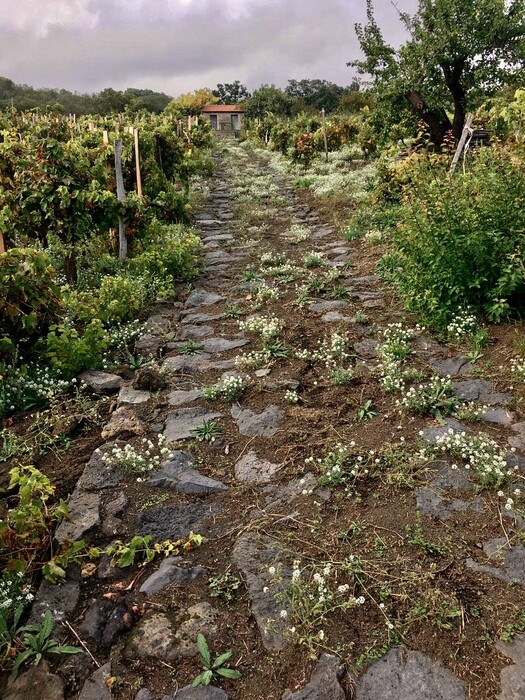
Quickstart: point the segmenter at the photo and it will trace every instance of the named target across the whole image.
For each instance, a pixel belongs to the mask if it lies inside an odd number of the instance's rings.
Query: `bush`
[[[109,345],[109,338],[105,329],[99,319],[93,319],[82,331],[71,325],[64,323],[52,327],[47,337],[47,355],[51,362],[53,369],[59,371],[64,378],[70,379],[84,370],[101,368],[103,353]]]
[[[525,243],[525,148],[511,150],[502,147],[480,150],[474,156],[466,173],[457,172],[452,179],[440,169],[436,173],[430,160],[422,158],[413,162],[414,170],[410,184],[405,187],[403,218],[393,233],[393,254],[385,266],[410,310],[418,312],[424,322],[439,328],[444,328],[460,307],[470,308],[486,314],[490,320],[497,321],[525,307],[525,267],[523,261]]]
[[[0,354],[13,354],[19,344],[31,344],[49,324],[55,320],[60,310],[61,304],[58,295],[59,290],[55,282],[55,272],[47,255],[43,252],[33,249],[20,249],[14,248],[0,255],[0,287],[3,291],[0,295]]]

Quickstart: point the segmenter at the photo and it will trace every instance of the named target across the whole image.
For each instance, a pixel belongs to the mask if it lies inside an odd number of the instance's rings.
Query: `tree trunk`
[[[429,128],[430,136],[432,142],[439,149],[446,134],[453,127],[449,119],[444,110],[440,112],[430,110],[419,93],[413,90],[408,90],[404,95],[412,107]]]
[[[72,253],[64,259],[64,270],[67,281],[69,284],[74,285],[78,282],[78,277],[77,262],[75,253]]]
[[[458,59],[451,67],[444,65],[441,66],[444,75],[445,83],[453,99],[454,105],[454,114],[452,128],[452,133],[457,142],[461,138],[466,116],[466,94],[461,81],[461,77],[464,69],[465,63],[464,59]]]

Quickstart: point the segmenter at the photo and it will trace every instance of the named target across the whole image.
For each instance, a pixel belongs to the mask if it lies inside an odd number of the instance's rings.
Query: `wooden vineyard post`
[[[326,121],[326,115],[324,107],[321,111],[322,111],[323,127],[324,146],[325,152],[325,159],[327,163],[328,161],[328,144],[327,140]]]
[[[459,140],[457,148],[449,171],[450,176],[452,176],[456,168],[458,162],[464,149],[467,138],[470,133],[473,120],[473,114],[469,114],[467,117],[460,140]]]
[[[108,143],[109,145],[109,135],[107,130],[104,130],[103,133],[103,143],[107,145]]]
[[[114,141],[115,159],[115,169],[117,192],[117,197],[119,202],[123,202],[126,198],[122,170],[122,139],[118,139]],[[127,243],[125,222],[122,216],[119,216],[119,260],[122,261],[126,259],[127,255]]]
[[[0,232],[0,254],[5,253],[6,251],[5,243],[3,234],[4,233]]]
[[[140,166],[140,158],[139,141],[139,137],[138,128],[135,128],[133,132],[134,137],[135,157],[136,172],[137,192],[138,196],[142,198],[142,186]]]

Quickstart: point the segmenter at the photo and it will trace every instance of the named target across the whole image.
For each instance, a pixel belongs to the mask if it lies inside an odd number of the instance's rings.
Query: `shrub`
[[[61,303],[58,297],[58,288],[55,282],[55,272],[47,255],[43,252],[32,249],[18,249],[14,248],[0,255],[0,286],[2,290],[0,301],[0,353],[13,354],[18,344],[28,344],[35,340],[46,327],[55,320],[60,309]]]
[[[477,152],[466,174],[458,172],[453,179],[440,172],[436,175],[429,161],[421,159],[413,164],[417,171],[404,193],[404,217],[392,234],[394,254],[384,266],[397,286],[409,309],[420,314],[424,322],[444,329],[459,307],[465,307],[484,313],[495,322],[517,310],[523,309],[525,297],[525,267],[523,261],[525,242],[525,162],[523,148],[513,151],[499,146]]]
[[[136,273],[146,273],[162,278],[170,277],[176,281],[185,281],[191,279],[198,273],[199,267],[198,255],[202,246],[202,242],[196,234],[183,225],[170,225],[154,220],[148,230],[147,235],[140,245],[137,255],[128,261],[129,270]]]
[[[83,331],[65,322],[52,327],[47,337],[47,354],[54,369],[60,371],[65,378],[71,378],[82,371],[100,367],[102,362],[102,354],[109,344],[109,339],[101,321],[93,318]]]

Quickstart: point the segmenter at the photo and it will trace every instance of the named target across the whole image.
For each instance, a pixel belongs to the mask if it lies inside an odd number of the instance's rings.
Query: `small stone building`
[[[203,107],[202,113],[204,117],[210,120],[212,131],[219,136],[237,136],[241,133],[243,126],[244,109],[235,105],[207,105]]]

